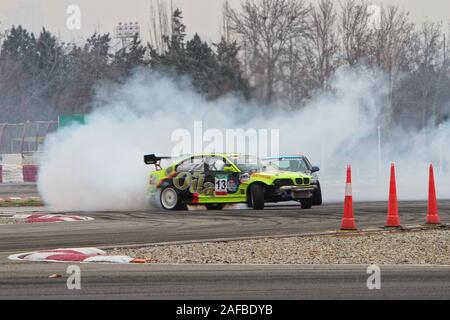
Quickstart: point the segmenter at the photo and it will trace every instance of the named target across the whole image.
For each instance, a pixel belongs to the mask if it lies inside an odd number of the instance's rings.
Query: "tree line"
[[[245,76],[256,90],[255,96],[265,102],[293,106],[301,106],[306,104],[317,90],[330,90],[330,80],[339,68],[366,68],[384,72],[388,89],[385,104],[379,122],[386,127],[399,124],[417,129],[432,125],[437,125],[447,120],[450,112],[450,85],[447,44],[449,40],[445,35],[442,22],[427,21],[419,26],[412,22],[408,12],[397,6],[377,7],[363,0],[348,0],[341,2],[330,0],[317,0],[312,4],[304,0],[243,0],[240,10],[232,9],[225,5],[226,33],[238,41],[242,53]]]
[[[191,77],[193,87],[209,99],[214,99],[231,92],[240,92],[244,97],[249,98],[250,89],[241,71],[241,66],[237,57],[239,49],[235,41],[230,43],[223,40],[216,44],[209,45],[196,34],[191,39],[186,40],[185,26],[182,21],[182,13],[177,8],[170,17],[172,29],[169,34],[162,34],[161,37],[166,49],[162,51],[150,44],[143,44],[137,34],[125,47],[113,52],[111,34],[93,34],[82,46],[59,41],[56,36],[44,28],[37,36],[20,26],[10,28],[2,40],[0,55],[0,122],[19,122],[29,120],[41,120],[54,119],[61,114],[89,113],[96,85],[108,81],[120,82],[125,80],[135,68],[152,68],[176,75],[186,75]]]
[[[207,43],[197,34],[188,39],[180,9],[170,10],[161,2],[152,7],[150,41],[144,45],[137,34],[126,47],[115,51],[111,35],[95,33],[81,45],[64,43],[45,28],[37,35],[19,26],[13,26],[1,35],[0,64],[0,122],[14,122],[55,119],[58,114],[88,113],[96,85],[104,81],[122,82],[137,67],[159,70],[175,75],[189,76],[195,89],[207,98],[213,100],[231,93],[272,106],[292,109],[303,108],[317,91],[332,90],[331,80],[339,68],[365,68],[384,71],[388,88],[382,117],[388,120],[382,122],[385,127],[395,122],[418,130],[428,125],[438,125],[449,118],[450,85],[447,44],[449,40],[445,36],[445,27],[441,22],[428,21],[420,25],[413,23],[408,12],[396,6],[375,7],[363,0],[347,0],[340,2],[329,0],[319,0],[312,3],[302,0],[242,0],[240,8],[231,8],[226,2],[223,9],[222,37],[218,43]]]

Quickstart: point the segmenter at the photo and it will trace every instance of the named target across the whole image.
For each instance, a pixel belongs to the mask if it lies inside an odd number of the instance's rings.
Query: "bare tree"
[[[436,102],[439,91],[438,89],[443,80],[443,76],[446,71],[438,64],[441,57],[441,51],[443,47],[442,30],[442,25],[439,23],[427,21],[423,23],[419,33],[419,50],[418,54],[419,62],[419,71],[421,75],[419,81],[422,109],[422,128],[426,125],[428,115],[435,120],[436,116]],[[426,114],[429,110],[431,114]]]
[[[424,65],[427,69],[437,64],[441,56],[442,40],[442,24],[437,22],[425,21],[422,25],[419,31],[420,47],[419,55],[420,60],[420,64]]]
[[[338,66],[339,65],[338,56],[340,48],[338,39],[337,26],[337,12],[332,0],[320,0],[317,6],[312,8],[311,14],[311,35],[309,38],[309,48],[308,53],[315,69],[313,69],[318,86],[323,89],[328,89],[328,81]]]
[[[370,62],[372,66],[381,69],[386,73],[388,82],[388,92],[385,106],[380,110],[378,122],[381,127],[388,128],[394,112],[395,88],[398,83],[401,72],[408,72],[410,68],[410,63],[414,50],[415,36],[416,38],[415,26],[410,20],[409,13],[401,9],[397,6],[389,6],[386,8],[382,7],[380,11],[380,23],[375,28],[374,42],[372,50]]]
[[[245,0],[242,4],[241,11],[236,11],[231,8],[228,12],[228,25],[229,29],[240,41],[241,47],[245,49],[250,56],[252,61],[249,63],[251,72],[261,79],[261,72],[263,75],[263,91],[261,94],[265,102],[270,103],[274,101],[277,65],[283,52],[287,49],[291,40],[298,38],[307,32],[309,28],[307,18],[310,8],[303,0]]]
[[[373,55],[374,63],[388,74],[390,88],[392,89],[395,78],[397,77],[402,66],[408,65],[408,54],[411,52],[414,38],[414,24],[409,19],[409,13],[396,6],[390,6],[381,10],[381,15],[380,26],[375,31],[375,43]]]
[[[221,38],[224,39],[227,43],[231,42],[231,33],[229,27],[229,21],[228,16],[230,13],[230,6],[228,0],[225,0],[222,7],[222,19],[221,34]]]
[[[309,64],[304,60],[303,47],[303,41],[295,41],[291,40],[288,47],[282,56],[279,66],[279,73],[282,78],[281,88],[284,93],[284,102],[293,107],[301,104],[310,97],[311,88],[307,85],[311,83],[308,79],[310,76]]]
[[[371,14],[369,11],[369,4],[365,1],[348,0],[341,5],[341,11],[339,25],[339,29],[341,37],[343,54],[345,60],[348,65],[353,66],[359,62],[360,60],[368,57],[374,33],[370,24],[371,18]]]
[[[168,6],[167,1],[161,0],[150,0],[150,20],[149,24],[150,44],[153,50],[160,54],[167,51],[167,41],[163,40],[169,38],[172,32],[172,19],[173,9],[172,5]]]

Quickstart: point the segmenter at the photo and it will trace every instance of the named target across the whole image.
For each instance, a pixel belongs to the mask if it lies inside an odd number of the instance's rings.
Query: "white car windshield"
[[[275,165],[279,168],[279,170],[285,171],[296,172],[304,172],[309,170],[309,169],[306,162],[305,162],[303,158],[282,158],[280,159],[270,160],[270,164],[271,163]]]
[[[235,155],[228,158],[243,172],[269,171],[276,170],[277,170],[276,166],[274,166],[258,158],[258,157],[246,155]]]

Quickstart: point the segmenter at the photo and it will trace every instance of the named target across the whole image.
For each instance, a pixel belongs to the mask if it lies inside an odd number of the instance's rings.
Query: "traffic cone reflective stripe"
[[[398,210],[398,204],[397,193],[395,173],[395,165],[391,163],[390,184],[389,197],[388,210],[388,214],[386,223],[386,227],[400,227],[400,220]]]
[[[348,196],[352,196],[352,188],[351,184],[346,184],[346,190],[345,195]]]
[[[429,188],[428,205],[427,224],[439,224],[440,222],[438,210],[436,191],[435,185],[434,174],[434,170],[432,165],[430,165],[429,172]]]
[[[348,165],[347,171],[346,188],[345,195],[344,210],[344,214],[342,220],[341,230],[357,230],[354,217],[353,207],[352,192],[351,168],[350,165],[349,167]]]

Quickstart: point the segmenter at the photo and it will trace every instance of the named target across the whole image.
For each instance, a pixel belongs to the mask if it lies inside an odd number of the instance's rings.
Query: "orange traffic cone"
[[[400,227],[400,220],[398,212],[398,206],[397,191],[396,184],[395,169],[395,165],[391,164],[390,187],[389,193],[388,214],[386,223],[386,227]]]
[[[352,186],[351,171],[351,167],[350,164],[347,168],[347,172],[346,187],[345,195],[344,214],[342,220],[341,230],[357,230],[354,217],[353,205],[352,194]]]
[[[437,201],[435,183],[434,176],[434,172],[433,165],[430,165],[429,172],[429,188],[428,205],[427,224],[439,224],[440,222]]]

